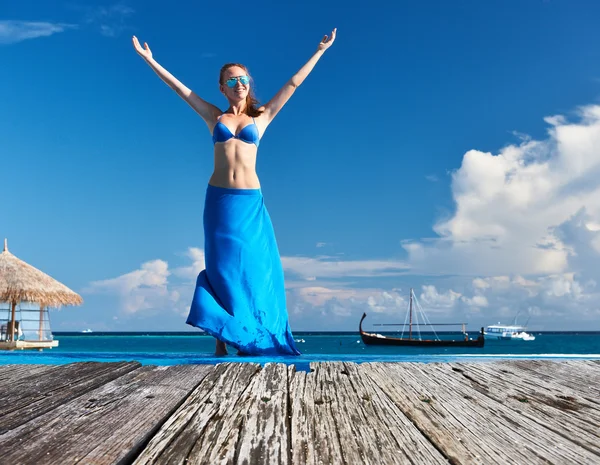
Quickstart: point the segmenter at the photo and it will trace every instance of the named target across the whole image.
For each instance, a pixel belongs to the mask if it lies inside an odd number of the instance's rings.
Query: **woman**
[[[202,117],[212,134],[214,146],[214,170],[207,187],[204,215],[205,249],[206,269],[199,274],[187,323],[202,329],[216,338],[216,355],[227,355],[226,343],[233,346],[242,354],[279,354],[298,355],[289,325],[286,305],[283,272],[271,221],[264,205],[259,180],[255,171],[257,152],[261,137],[273,119],[312,70],[325,51],[333,44],[336,34],[335,28],[329,37],[325,35],[313,56],[279,91],[266,105],[257,108],[258,103],[253,93],[252,80],[246,67],[237,63],[226,64],[221,69],[219,79],[220,90],[228,101],[229,107],[225,112],[205,101],[185,86],[154,60],[147,42],[142,49],[137,38],[133,36],[133,44],[137,52],[169,87],[181,97]]]

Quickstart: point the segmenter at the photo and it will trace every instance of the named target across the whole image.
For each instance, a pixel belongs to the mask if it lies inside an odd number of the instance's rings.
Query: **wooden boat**
[[[363,343],[369,345],[411,346],[422,347],[484,347],[484,330],[482,327],[479,336],[475,339],[470,339],[465,329],[467,323],[452,323],[436,324],[426,323],[422,324],[418,323],[413,323],[413,291],[411,288],[410,293],[409,316],[409,333],[408,338],[404,337],[391,337],[363,331],[362,324],[366,317],[366,313],[363,314],[359,324],[359,330]],[[419,337],[413,337],[413,326],[419,327],[422,326],[441,326],[443,325],[462,325],[463,339],[452,340],[450,339],[439,339],[436,333],[434,339],[421,339],[419,330]],[[400,326],[396,324],[383,324],[380,326]]]

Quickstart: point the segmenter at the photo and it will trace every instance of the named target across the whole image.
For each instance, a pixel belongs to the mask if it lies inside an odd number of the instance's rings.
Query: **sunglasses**
[[[250,80],[249,76],[245,75],[244,76],[234,77],[231,78],[226,80],[226,85],[230,88],[231,88],[235,87],[238,81],[242,84],[244,85],[248,85]]]

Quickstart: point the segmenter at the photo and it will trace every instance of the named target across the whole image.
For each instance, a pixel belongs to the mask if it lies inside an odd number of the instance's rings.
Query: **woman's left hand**
[[[319,44],[318,49],[320,51],[324,51],[328,49],[333,43],[335,41],[336,33],[337,28],[334,28],[329,37],[325,35],[322,40]]]

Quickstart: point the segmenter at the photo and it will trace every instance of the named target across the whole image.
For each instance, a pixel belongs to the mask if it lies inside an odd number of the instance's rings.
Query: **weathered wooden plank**
[[[545,405],[561,412],[568,412],[569,416],[583,419],[592,429],[600,431],[600,403],[590,402],[582,395],[586,394],[586,389],[579,384],[566,386],[556,383],[554,379],[534,375],[530,372],[512,369],[507,371],[497,364],[483,363],[451,363],[452,369],[460,373],[471,382],[473,387],[485,394],[490,389],[495,389],[494,394],[499,394],[510,399],[522,398],[535,399],[536,405]]]
[[[315,407],[316,417],[320,420],[317,424],[316,431],[317,444],[321,428],[327,431],[326,436],[336,435],[341,445],[337,459],[340,463],[364,463],[366,455],[360,440],[360,426],[356,424],[356,418],[352,418],[353,411],[358,401],[356,397],[351,400],[343,395],[347,392],[339,392],[338,380],[336,376],[338,372],[345,371],[341,363],[321,362],[323,363],[311,363],[311,375],[315,377],[315,393],[316,403]],[[317,450],[322,452],[322,447]]]
[[[23,380],[29,377],[30,379],[34,378],[44,372],[57,368],[57,365],[24,365],[0,365],[0,390],[3,391],[15,383]]]
[[[445,459],[431,446],[405,417],[369,379],[360,376],[355,364],[332,363],[313,363],[311,367],[312,373],[290,372],[290,395],[292,414],[291,434],[292,448],[292,462],[297,464],[334,463],[406,463],[411,460],[415,463],[448,463]]]
[[[356,364],[337,362],[322,362],[310,364],[313,372],[307,375],[307,380],[314,379],[314,403],[311,409],[314,413],[314,438],[306,438],[314,442],[314,463],[344,463],[385,464],[405,463],[424,464],[447,463],[446,459],[430,444],[406,417],[372,381],[360,373]],[[292,452],[293,463],[304,463],[304,452],[301,448],[297,453]],[[303,441],[294,438],[297,433],[292,429],[292,441],[301,445]],[[328,448],[331,443],[336,445],[336,454],[332,455]],[[298,398],[291,393],[291,399]]]
[[[323,383],[328,385],[329,381],[321,379],[322,375],[327,369],[326,365],[317,363],[311,363],[311,373],[297,372],[293,369],[288,372],[290,379],[290,404],[292,413],[291,424],[291,435],[292,463],[299,464],[318,464],[345,463],[342,455],[343,447],[333,415],[331,404],[334,399],[323,390]]]
[[[577,381],[582,385],[588,386],[590,393],[595,391],[598,395],[596,397],[600,405],[600,364],[598,361],[588,360],[565,360],[567,361],[557,363],[559,365],[563,364],[569,367],[569,372],[577,376]]]
[[[352,415],[352,408],[357,409],[352,416],[352,421],[356,423],[362,436],[357,439],[366,449],[364,454],[366,458],[365,463],[398,463],[427,464],[442,463],[447,464],[448,460],[427,440],[415,426],[376,384],[368,377],[363,375],[358,369],[358,365],[354,363],[343,363],[345,371],[339,372],[334,380],[335,385],[346,387],[345,403]]]
[[[18,401],[40,393],[50,393],[65,388],[69,388],[72,384],[95,378],[97,374],[109,371],[115,367],[124,365],[128,363],[132,365],[132,370],[140,366],[139,362],[117,362],[113,363],[93,362],[80,362],[64,365],[55,366],[52,370],[48,370],[33,376],[26,376],[14,381],[9,387],[0,392],[0,409],[5,412],[7,408],[10,408]]]
[[[454,462],[485,463],[565,463],[582,464],[595,463],[599,457],[571,441],[547,429],[500,403],[482,394],[463,381],[465,377],[453,371],[448,365],[407,363],[409,364],[375,364],[361,368],[379,384],[430,440]]]
[[[148,440],[166,419],[213,368],[212,366],[185,365],[166,367],[144,366],[81,396],[0,436],[0,446],[3,463],[61,464],[90,463],[100,465],[120,462],[127,463]]]
[[[268,363],[252,377],[248,386],[240,395],[237,401],[229,409],[220,421],[218,427],[206,428],[202,440],[196,442],[187,455],[188,463],[233,463],[244,460],[249,463],[272,464],[287,464],[289,452],[287,425],[287,367],[283,364]]]
[[[205,463],[213,464],[238,462],[240,452],[226,444],[237,443],[242,425],[241,420],[236,414],[237,405],[255,377],[261,370],[260,365],[249,363],[224,363],[217,366],[152,438],[136,459],[134,464],[165,464],[169,465]],[[223,427],[228,424],[227,431],[222,435]],[[237,423],[230,422],[231,418],[237,419]]]
[[[435,397],[432,390],[422,385],[414,378],[415,374],[410,372],[406,373],[394,369],[394,364],[374,363],[367,363],[359,365],[359,371],[369,377],[398,407],[427,438],[448,458],[451,463],[470,463],[475,464],[494,463],[495,454],[488,454],[486,449],[482,450],[478,445],[478,435],[471,432],[466,426],[465,422],[456,418],[447,411],[443,402]],[[479,421],[476,415],[471,421]]]
[[[542,380],[538,379],[526,379],[506,373],[500,373],[490,364],[451,364],[452,369],[463,375],[470,382],[472,387],[483,394],[512,409],[518,413],[589,450],[594,453],[600,455],[600,412],[593,409],[593,405],[583,399],[574,391],[566,388],[554,389]]]
[[[64,403],[100,386],[141,366],[138,362],[119,362],[111,363],[89,362],[83,362],[67,365],[57,366],[55,369],[41,372],[34,376],[28,376],[8,387],[0,393],[0,434],[24,424],[32,419],[49,411]]]
[[[257,375],[253,377],[249,388],[244,392],[231,415],[227,417],[215,443],[221,444],[221,448],[230,454],[222,454],[223,461],[229,463],[236,461],[244,460],[250,463],[279,465],[289,463],[290,449],[289,441],[288,394],[287,368],[285,364],[268,363]],[[202,449],[192,449],[190,456],[199,458],[203,456]]]
[[[571,429],[567,430],[568,423],[560,425],[552,417],[558,417],[558,413],[548,411],[545,419],[541,418],[542,407],[527,414],[524,408],[518,408],[517,403],[524,407],[525,403],[515,399],[510,399],[510,404],[498,396],[495,403],[486,405],[502,405],[501,411],[510,426],[514,426],[513,431],[521,438],[528,436],[536,443],[527,446],[537,454],[550,460],[556,460],[562,463],[581,463],[600,462],[599,448],[595,444],[599,440],[586,429],[582,421],[578,424],[584,428],[577,430],[573,424]],[[440,374],[456,381],[454,388],[461,393],[460,386],[466,391],[466,386],[448,364],[441,365],[437,364],[424,367],[424,371],[434,380]],[[516,413],[508,412],[507,407],[511,408]],[[486,397],[490,398],[488,390]],[[558,431],[562,426],[563,432]],[[516,418],[520,422],[514,423]],[[567,419],[563,416],[563,420]]]
[[[585,397],[588,401],[600,405],[600,377],[598,374],[598,365],[584,361],[580,361],[576,364],[571,362],[563,361],[559,362],[542,360],[511,360],[498,362],[499,370],[508,373],[514,373],[526,377],[531,377],[554,383],[568,388],[576,386],[581,395]],[[590,369],[582,369],[582,366]]]
[[[583,365],[590,368],[594,371],[594,376],[596,376],[596,380],[598,380],[598,375],[600,375],[600,360],[596,359],[597,360],[587,359],[566,359],[558,361],[558,363],[563,363],[577,367]]]
[[[313,394],[314,390],[314,376],[308,377],[306,372],[301,371],[297,372],[294,365],[288,366],[288,384],[290,404],[290,430],[291,434],[290,445],[292,452],[292,458],[291,462],[295,464],[304,464],[311,465],[317,463],[316,439],[315,427],[317,420],[315,414],[315,407]],[[321,434],[320,443],[327,443],[328,439],[325,434]],[[325,446],[325,450],[328,451],[334,448]],[[336,437],[335,438],[336,444],[340,447]],[[326,460],[322,463],[329,463]]]

